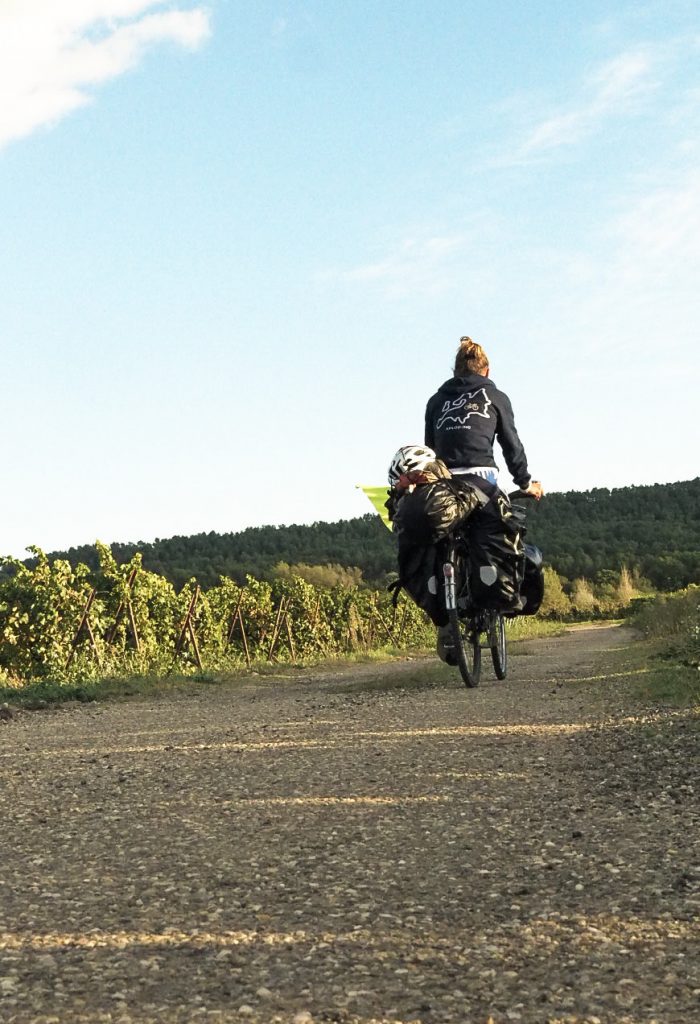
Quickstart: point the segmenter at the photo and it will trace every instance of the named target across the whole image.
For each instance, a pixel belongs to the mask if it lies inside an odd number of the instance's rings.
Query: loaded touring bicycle
[[[517,615],[536,613],[543,596],[542,555],[534,545],[524,543],[527,503],[533,499],[521,490],[508,496],[494,484],[476,477],[454,477],[430,449],[410,445],[396,452],[389,471],[390,492],[386,506],[398,543],[399,578],[392,586],[396,593],[403,587],[438,627],[438,652],[445,662],[456,666],[468,688],[479,685],[483,649],[489,649],[496,677],[504,680],[507,672],[506,620]]]

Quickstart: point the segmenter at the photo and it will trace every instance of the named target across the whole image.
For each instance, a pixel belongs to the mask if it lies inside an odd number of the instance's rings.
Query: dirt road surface
[[[503,684],[487,672],[479,691],[464,690],[455,674],[432,659],[296,673],[178,696],[21,714],[0,725],[0,1021],[35,1024],[229,1022],[400,1022],[492,1024],[692,1024],[700,1019],[700,864],[696,729],[687,714],[663,710],[646,721],[624,695],[625,678],[600,678],[608,652],[632,641],[620,628],[601,628],[521,644]]]

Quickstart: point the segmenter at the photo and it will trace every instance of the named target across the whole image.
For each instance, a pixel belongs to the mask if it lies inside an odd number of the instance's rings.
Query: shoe
[[[449,625],[442,627],[438,627],[436,648],[438,656],[442,661],[451,666],[456,666],[458,663],[452,640],[451,627]]]

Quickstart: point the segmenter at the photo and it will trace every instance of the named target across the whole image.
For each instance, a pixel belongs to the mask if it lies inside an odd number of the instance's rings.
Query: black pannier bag
[[[524,577],[520,591],[524,606],[520,615],[534,615],[540,608],[544,595],[543,555],[539,548],[532,544],[526,543],[524,548],[525,559],[524,564]]]
[[[520,591],[525,572],[524,515],[512,507],[506,495],[500,493],[490,503],[470,519],[467,533],[471,562],[470,588],[472,600],[477,607],[518,614],[521,610]]]
[[[439,592],[439,583],[441,572],[439,553],[437,545],[416,545],[399,538],[398,562],[399,578],[390,588],[395,590],[395,601],[401,588],[405,589],[417,606],[425,612],[436,626],[445,626],[449,619]]]

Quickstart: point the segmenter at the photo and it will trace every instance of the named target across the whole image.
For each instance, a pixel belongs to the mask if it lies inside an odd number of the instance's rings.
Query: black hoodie
[[[477,467],[497,467],[493,453],[494,437],[499,441],[509,471],[517,487],[526,488],[530,481],[525,452],[515,427],[512,408],[509,398],[497,388],[490,378],[473,373],[446,381],[428,401],[425,420],[425,444],[434,450],[450,469]]]

